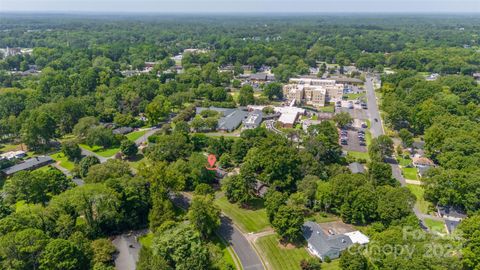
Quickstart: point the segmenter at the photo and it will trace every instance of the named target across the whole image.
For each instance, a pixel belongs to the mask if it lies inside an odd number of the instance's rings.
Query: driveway
[[[80,146],[81,152],[81,154],[84,156],[94,156],[98,158],[101,164],[102,163],[107,162],[108,158],[103,157],[91,151],[85,149],[81,147]]]
[[[136,140],[135,139],[135,144],[138,146],[142,145],[143,143],[147,142],[148,138],[149,137],[154,134],[156,134],[154,133],[160,129],[160,128],[155,127],[147,130],[145,134]]]
[[[137,261],[139,257],[139,253],[141,246],[138,240],[139,237],[148,233],[148,230],[141,230],[116,236],[111,243],[116,247],[118,253],[115,258],[115,268],[118,270],[135,270]]]

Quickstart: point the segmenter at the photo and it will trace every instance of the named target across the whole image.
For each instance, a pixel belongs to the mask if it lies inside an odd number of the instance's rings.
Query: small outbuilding
[[[350,163],[348,166],[351,172],[352,173],[354,174],[365,173],[365,169],[363,165],[362,164],[357,162],[352,162],[354,163]]]

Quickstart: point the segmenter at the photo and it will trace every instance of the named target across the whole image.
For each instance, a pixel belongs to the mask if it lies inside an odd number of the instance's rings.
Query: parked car
[[[369,126],[365,123],[362,123],[361,127],[363,128],[367,128]]]
[[[344,145],[348,145],[348,141],[346,140],[341,140],[341,144]]]

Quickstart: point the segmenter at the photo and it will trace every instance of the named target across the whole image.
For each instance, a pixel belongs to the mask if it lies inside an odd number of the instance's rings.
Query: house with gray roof
[[[39,156],[37,157],[31,158],[23,162],[7,168],[2,170],[3,174],[7,175],[5,176],[10,176],[18,172],[25,170],[32,170],[45,166],[54,162],[54,161],[51,157],[47,156]]]
[[[329,229],[327,233],[317,223],[310,221],[306,221],[302,227],[303,235],[307,242],[309,252],[318,257],[323,261],[327,258],[334,259],[339,257],[342,252],[350,246],[356,243],[361,244],[365,244],[369,242],[369,238],[358,231],[355,231],[341,234],[337,234],[333,231]]]

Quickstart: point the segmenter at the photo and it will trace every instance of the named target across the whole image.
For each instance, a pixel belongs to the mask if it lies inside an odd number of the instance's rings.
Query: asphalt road
[[[221,224],[218,232],[222,238],[229,243],[238,257],[242,266],[244,270],[264,270],[263,265],[257,253],[243,234],[233,223],[229,217],[222,215],[221,220]],[[170,197],[172,199],[173,203],[182,208],[187,209],[189,206],[191,198],[183,194],[175,195],[171,194]]]
[[[384,134],[384,130],[382,125],[382,121],[380,115],[374,88],[373,87],[372,78],[367,76],[365,84],[366,89],[367,93],[367,102],[371,125],[370,130],[373,138],[377,137]],[[393,158],[389,158],[384,160],[391,165],[392,169],[392,175],[402,186],[406,186],[406,181],[402,174],[399,166],[397,161]],[[426,231],[428,231],[428,227],[424,224],[424,218],[426,215],[422,214],[416,206],[413,206],[413,211],[420,223],[421,228]],[[373,119],[378,119],[378,122]]]
[[[372,78],[367,76],[365,84],[367,99],[368,113],[370,120],[371,127],[370,128],[372,136],[372,138],[374,138],[384,134],[384,130],[383,129],[380,115],[375,94],[375,91],[373,87]],[[376,118],[379,121],[375,121]]]

